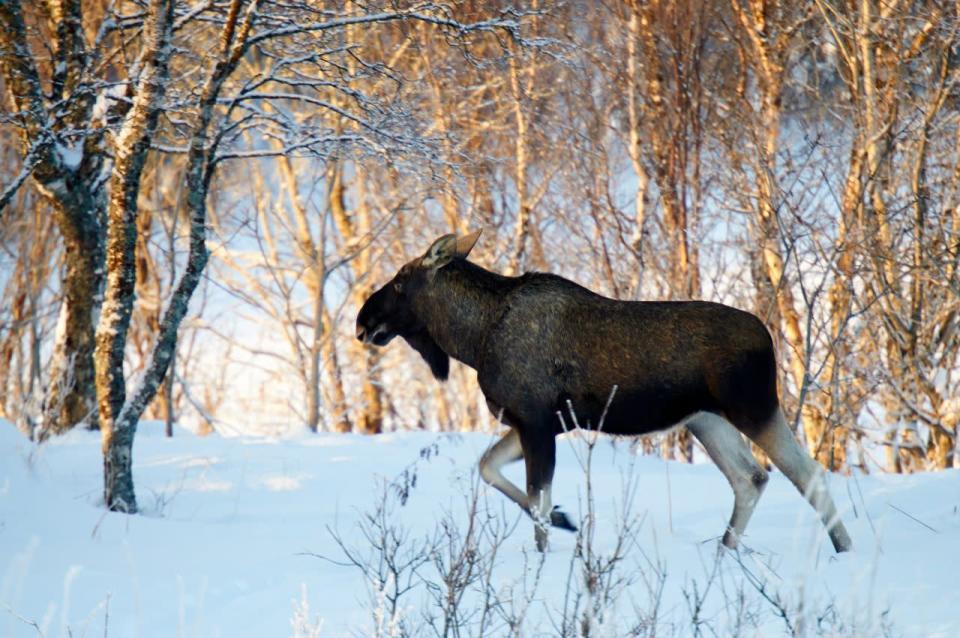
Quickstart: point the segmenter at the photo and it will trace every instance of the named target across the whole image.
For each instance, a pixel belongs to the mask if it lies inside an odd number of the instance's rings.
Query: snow
[[[121,83],[108,86],[97,94],[97,100],[93,105],[93,111],[90,116],[92,120],[105,120],[108,111],[115,101],[123,99],[126,95],[127,87],[125,83]]]
[[[364,549],[357,524],[376,504],[386,481],[409,489],[405,505],[394,501],[391,516],[416,538],[433,532],[444,515],[465,521],[464,495],[476,481],[476,461],[493,438],[487,434],[396,433],[376,437],[324,434],[281,439],[198,437],[181,430],[166,440],[160,423],[142,423],[135,444],[135,480],[142,515],[107,514],[99,505],[101,485],[100,437],[95,433],[77,431],[39,447],[27,441],[10,423],[0,421],[0,637],[47,636],[321,636],[372,635],[374,622],[369,584],[357,570],[318,559],[317,555],[343,560],[329,530],[336,530],[350,547]],[[960,536],[960,471],[925,474],[831,477],[831,489],[856,546],[855,552],[835,557],[812,511],[781,475],[775,472],[749,526],[740,561],[786,601],[802,596],[812,618],[830,604],[864,635],[879,635],[882,611],[896,636],[960,636],[960,581],[955,555]],[[625,485],[636,485],[631,501],[639,522],[638,543],[628,548],[624,567],[650,575],[648,559],[663,565],[666,578],[660,614],[674,629],[662,635],[689,635],[687,598],[693,583],[705,583],[733,497],[717,469],[709,464],[685,465],[632,455],[627,443],[603,439],[595,450],[592,486],[597,497],[597,546],[604,552],[612,547]],[[500,494],[482,486],[480,506],[517,528],[503,540],[493,579],[499,591],[515,594],[531,581],[529,562],[534,559],[532,526]],[[554,635],[549,616],[561,608],[576,535],[554,530],[525,635]],[[553,498],[577,518],[584,501],[583,440],[560,440]],[[704,614],[723,636],[734,630],[724,625],[724,597],[715,584]],[[718,564],[725,585],[744,582],[744,570],[733,553],[723,550]],[[414,620],[426,604],[428,589],[420,584],[409,593],[401,612]],[[784,624],[770,613],[750,635],[783,635]],[[632,602],[646,600],[642,583],[629,588]],[[514,464],[507,476],[520,481],[523,464]]]
[[[71,171],[76,171],[79,167],[82,161],[84,152],[82,142],[74,146],[68,146],[58,143],[56,145],[56,149],[61,161],[66,168]]]

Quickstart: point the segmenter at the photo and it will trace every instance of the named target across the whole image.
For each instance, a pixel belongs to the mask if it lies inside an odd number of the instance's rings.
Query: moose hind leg
[[[768,421],[758,429],[748,431],[751,437],[769,456],[772,461],[787,477],[804,496],[820,516],[836,551],[843,552],[852,549],[852,542],[839,516],[834,502],[828,491],[823,468],[812,459],[800,446],[787,425],[782,411],[778,408]]]
[[[735,549],[743,535],[748,522],[768,480],[768,475],[765,469],[757,462],[742,436],[731,423],[718,415],[704,412],[696,415],[687,423],[687,427],[702,444],[710,457],[727,479],[734,491],[734,506],[730,521],[723,537],[723,543],[727,548]]]

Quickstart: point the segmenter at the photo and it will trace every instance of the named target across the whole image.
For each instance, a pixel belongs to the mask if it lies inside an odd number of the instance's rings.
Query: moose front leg
[[[481,459],[479,465],[481,476],[485,481],[516,503],[539,523],[548,516],[550,525],[570,531],[576,531],[577,528],[567,514],[558,508],[553,508],[550,489],[553,473],[555,454],[555,441],[551,438],[548,445],[534,446],[539,449],[545,447],[549,449],[549,470],[539,461],[532,462],[535,467],[531,470],[531,463],[527,462],[527,483],[528,489],[526,493],[503,476],[501,469],[505,465],[525,457],[519,434],[512,427],[502,438],[487,450]],[[546,532],[542,525],[538,525],[537,540],[538,548],[544,549],[546,540]],[[532,482],[530,477],[537,477]]]
[[[567,515],[560,509],[553,507],[551,489],[555,466],[556,450],[556,438],[548,429],[521,434],[521,441],[526,466],[527,496],[529,503],[528,510],[535,522],[535,539],[538,550],[542,552],[546,550],[547,542],[547,524],[576,532],[576,527]]]
[[[548,532],[547,526],[549,514],[552,510],[552,498],[551,489],[553,466],[551,462],[548,472],[544,460],[532,456],[525,456],[527,472],[527,493],[530,505],[529,512],[534,521],[535,541],[538,551],[546,552]]]

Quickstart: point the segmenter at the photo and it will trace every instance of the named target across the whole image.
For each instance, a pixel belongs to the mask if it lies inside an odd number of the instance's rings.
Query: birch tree
[[[791,254],[786,251],[794,249],[787,212],[785,190],[780,183],[784,117],[782,109],[791,68],[799,58],[800,43],[811,16],[808,7],[779,5],[758,0],[732,0],[731,5],[737,28],[734,34],[744,75],[736,85],[736,107],[743,117],[748,136],[731,134],[728,158],[752,178],[746,207],[752,211],[751,238],[758,246],[752,255],[752,270],[762,306],[758,309],[776,334],[782,335],[780,353],[787,363],[799,409],[798,417],[808,448],[825,465],[843,466],[846,429],[829,427],[815,385],[811,384],[811,351],[807,346],[811,335],[804,332],[803,319],[795,295],[796,277],[790,277]],[[746,138],[748,149],[740,148]]]
[[[41,438],[84,422],[91,426],[97,425],[97,408],[94,393],[94,318],[98,309],[103,282],[104,235],[106,202],[105,176],[112,166],[104,143],[106,112],[94,113],[97,97],[107,86],[95,76],[96,68],[110,65],[101,58],[103,42],[136,19],[102,19],[91,48],[87,43],[80,0],[50,3],[49,31],[34,6],[29,24],[20,0],[0,3],[0,61],[15,126],[19,129],[22,162],[19,172],[3,189],[0,199],[0,212],[9,203],[12,196],[29,178],[52,204],[56,222],[65,246],[65,263],[61,312],[63,329],[57,333],[40,433]],[[52,44],[53,55],[48,58],[35,54],[36,40],[45,38]]]
[[[55,305],[47,290],[47,284],[61,256],[57,246],[54,229],[47,221],[51,212],[45,202],[26,188],[17,195],[17,205],[11,207],[0,231],[0,285],[2,289],[0,307],[0,417],[15,422],[22,431],[32,438],[37,434],[37,409],[43,400],[42,348],[56,324]]]
[[[895,471],[910,471],[925,467],[944,467],[956,462],[956,416],[949,397],[955,384],[953,370],[958,344],[954,331],[956,297],[944,289],[956,290],[955,246],[956,234],[957,117],[944,107],[956,92],[958,73],[956,58],[958,19],[956,7],[926,2],[908,8],[900,3],[877,3],[866,0],[839,7],[821,1],[816,4],[836,49],[836,64],[847,89],[853,134],[842,222],[844,235],[856,238],[863,253],[863,283],[873,303],[867,316],[875,335],[871,341],[884,362],[878,369],[881,377],[880,392],[888,426],[884,439],[889,467]],[[844,305],[858,302],[850,292],[840,296]],[[849,256],[839,263],[843,272],[849,272]]]

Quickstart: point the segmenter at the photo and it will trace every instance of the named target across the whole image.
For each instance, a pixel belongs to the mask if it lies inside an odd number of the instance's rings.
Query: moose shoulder
[[[382,346],[399,334],[424,357],[436,377],[445,379],[450,355],[477,370],[479,384],[491,409],[511,430],[480,459],[483,478],[535,517],[543,516],[555,526],[574,529],[567,515],[552,507],[550,492],[555,460],[555,437],[563,428],[557,412],[567,413],[569,401],[582,427],[596,427],[606,407],[602,430],[617,434],[642,434],[686,423],[730,482],[735,494],[734,510],[723,543],[735,548],[766,482],[767,474],[753,457],[740,432],[754,440],[818,510],[837,552],[849,549],[851,543],[829,495],[821,468],[802,450],[787,427],[778,401],[776,363],[771,337],[756,316],[721,304],[705,302],[630,302],[608,299],[557,275],[536,273],[506,278],[466,260],[480,232],[465,237],[441,236],[423,256],[404,265],[394,278],[369,298],[357,316],[357,338]],[[505,463],[524,458],[528,485],[525,492],[508,481],[500,471]],[[537,526],[537,547],[545,548],[545,530]]]

